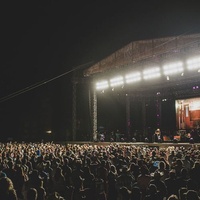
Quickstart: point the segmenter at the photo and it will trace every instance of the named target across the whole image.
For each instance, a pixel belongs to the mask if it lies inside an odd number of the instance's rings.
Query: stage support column
[[[143,136],[146,135],[146,103],[145,99],[143,99],[141,100],[142,104],[142,122],[143,132]]]
[[[161,128],[161,100],[162,99],[158,98],[156,100],[156,122],[157,128]]]
[[[96,89],[93,89],[93,141],[97,141],[97,98]]]
[[[73,89],[72,94],[72,140],[75,141],[76,139],[77,123],[77,118],[76,111],[77,113],[76,104],[77,99],[76,101],[77,89],[77,82],[75,76],[75,72],[72,79],[72,91]]]
[[[126,94],[126,124],[127,136],[126,134],[127,141],[130,141],[130,130],[131,126],[130,115],[130,96],[129,98],[128,94]]]

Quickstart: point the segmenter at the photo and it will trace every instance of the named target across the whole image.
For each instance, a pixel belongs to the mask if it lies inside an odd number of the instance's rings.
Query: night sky
[[[5,138],[12,137],[16,139],[24,139],[29,138],[34,139],[43,134],[45,138],[45,130],[53,130],[55,135],[58,139],[62,138],[70,138],[72,109],[72,84],[71,84],[72,72],[66,75],[35,88],[36,89],[25,91],[33,86],[42,83],[69,71],[75,67],[91,62],[95,63],[132,41],[196,33],[200,33],[200,8],[198,1],[133,1],[130,3],[127,1],[110,2],[106,1],[56,1],[52,0],[46,1],[41,0],[39,1],[4,1],[1,5],[2,10],[1,27],[1,50],[0,93],[0,139]],[[79,98],[87,98],[82,96],[86,93],[82,92]],[[86,118],[88,114],[79,117]],[[83,129],[87,133],[87,128]],[[84,91],[88,91],[85,87]]]

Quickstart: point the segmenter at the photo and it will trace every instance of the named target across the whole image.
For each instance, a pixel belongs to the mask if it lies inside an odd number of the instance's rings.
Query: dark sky
[[[196,33],[200,32],[200,7],[198,1],[107,1],[64,1],[60,0],[38,1],[29,1],[4,1],[1,5],[2,10],[1,27],[1,47],[0,96],[0,134],[9,134],[14,131],[18,132],[22,131],[24,126],[34,127],[37,126],[43,127],[44,119],[48,118],[45,123],[49,124],[53,121],[57,121],[55,127],[62,130],[62,124],[70,127],[71,119],[71,73],[33,90],[27,92],[2,102],[4,97],[24,89],[34,84],[48,80],[70,70],[74,67],[93,61],[94,63],[109,55],[122,47],[132,41],[177,35]]]

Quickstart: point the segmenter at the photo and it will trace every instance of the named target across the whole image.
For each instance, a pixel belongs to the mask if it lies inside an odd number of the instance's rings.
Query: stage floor
[[[131,146],[129,145],[142,146],[155,147],[162,148],[166,148],[172,146],[179,147],[183,146],[183,147],[187,148],[191,147],[200,148],[200,143],[192,143],[194,144],[188,143],[180,143],[182,142],[174,143],[153,143],[137,142],[133,143],[135,142],[99,142],[83,141],[66,141],[66,144],[77,144],[82,145],[84,144],[104,146],[114,144],[120,145],[124,145]]]

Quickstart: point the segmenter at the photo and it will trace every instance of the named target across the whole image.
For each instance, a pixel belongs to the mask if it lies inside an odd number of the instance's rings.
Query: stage
[[[171,146],[178,147],[182,147],[189,148],[191,147],[196,148],[200,148],[200,143],[187,143],[179,142],[175,143],[171,142],[165,143],[167,142],[159,143],[154,143],[138,142],[99,142],[83,141],[66,141],[66,144],[82,145],[87,144],[94,146],[93,145],[103,146],[110,145],[120,145],[131,146],[129,145],[142,146],[154,147],[161,148],[166,148]]]

